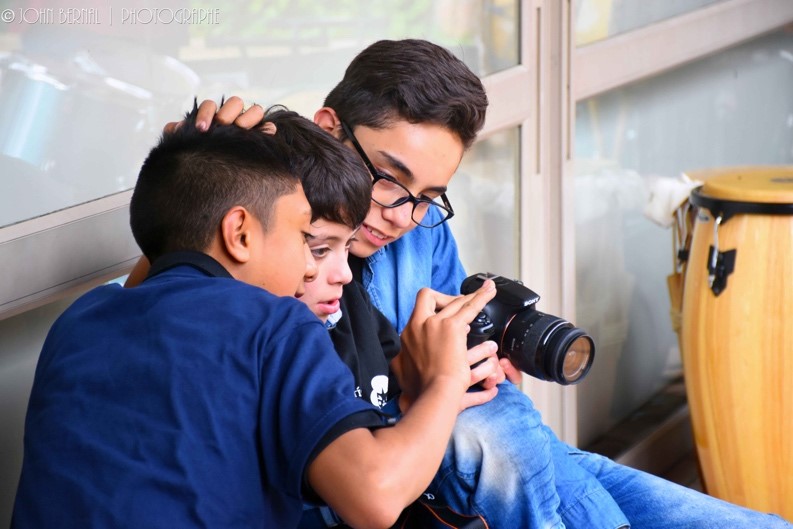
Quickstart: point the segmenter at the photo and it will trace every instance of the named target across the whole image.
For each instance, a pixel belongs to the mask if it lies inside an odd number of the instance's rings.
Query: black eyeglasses
[[[345,123],[341,121],[341,126],[345,134],[351,141],[373,178],[372,189],[372,200],[379,205],[386,208],[395,208],[403,205],[409,201],[412,205],[411,219],[418,225],[427,228],[436,227],[454,216],[454,212],[445,192],[438,197],[443,203],[436,202],[432,199],[416,197],[406,188],[394,178],[378,170],[372,163],[357,140],[352,131]]]

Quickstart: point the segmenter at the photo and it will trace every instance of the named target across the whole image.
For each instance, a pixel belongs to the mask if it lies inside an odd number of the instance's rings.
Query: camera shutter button
[[[484,312],[480,312],[475,319],[474,322],[477,326],[484,327],[488,326],[492,324],[492,322],[488,316]]]

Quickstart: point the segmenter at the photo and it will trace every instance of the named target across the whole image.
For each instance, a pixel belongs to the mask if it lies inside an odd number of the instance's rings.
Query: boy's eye
[[[312,254],[315,258],[322,258],[326,256],[330,251],[331,250],[327,247],[319,247],[315,248],[311,248],[311,250],[310,250]]]
[[[384,177],[380,180],[378,180],[378,184],[383,187],[388,188],[402,188],[403,186],[398,179],[388,174],[381,171],[379,176]]]

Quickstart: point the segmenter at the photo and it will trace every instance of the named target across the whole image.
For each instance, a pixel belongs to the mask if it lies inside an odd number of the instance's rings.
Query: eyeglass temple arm
[[[345,134],[350,140],[369,171],[373,177],[377,177],[377,171],[368,157],[365,153],[355,137],[352,131],[347,124],[342,121],[340,124]]]

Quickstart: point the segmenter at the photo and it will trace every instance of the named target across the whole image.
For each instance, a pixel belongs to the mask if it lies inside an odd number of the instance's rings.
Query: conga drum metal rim
[[[721,217],[721,223],[725,222],[734,215],[739,214],[758,214],[781,215],[789,215],[793,214],[793,203],[751,202],[728,200],[718,198],[714,198],[703,193],[704,186],[700,186],[691,191],[690,202],[697,207],[709,210],[714,217]],[[793,176],[790,176],[790,183],[793,184]]]

